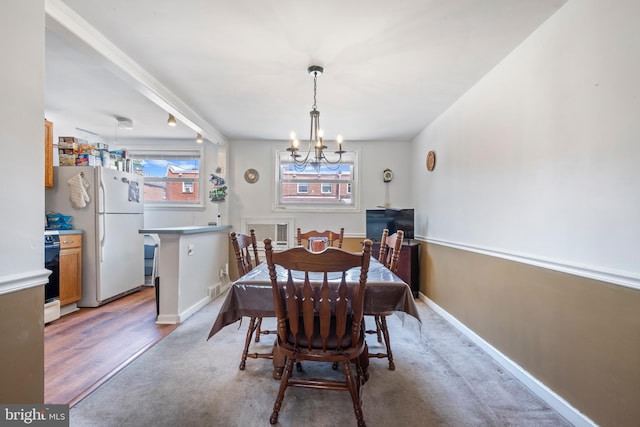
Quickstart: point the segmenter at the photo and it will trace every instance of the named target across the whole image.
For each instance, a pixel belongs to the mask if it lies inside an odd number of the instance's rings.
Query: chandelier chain
[[[317,72],[314,72],[314,90],[313,107],[312,105],[313,110],[316,110],[317,108],[316,93],[317,95]]]

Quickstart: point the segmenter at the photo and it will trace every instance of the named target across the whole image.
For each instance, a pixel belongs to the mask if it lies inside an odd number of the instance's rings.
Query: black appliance
[[[59,235],[55,234],[46,234],[44,237],[44,251],[45,255],[44,264],[45,268],[52,271],[51,275],[49,277],[49,282],[45,286],[45,304],[52,301],[60,296],[59,281],[60,244]]]
[[[414,209],[388,208],[383,209],[372,209],[366,210],[366,237],[374,241],[379,241],[385,228],[389,230],[389,234],[393,234],[399,230],[403,230],[404,234],[404,240],[408,242],[414,238]]]

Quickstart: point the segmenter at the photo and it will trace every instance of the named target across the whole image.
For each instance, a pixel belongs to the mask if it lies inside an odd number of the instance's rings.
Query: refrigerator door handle
[[[100,191],[101,200],[102,204],[98,206],[98,216],[101,223],[98,228],[99,250],[99,256],[100,262],[104,262],[104,248],[106,236],[106,221],[105,217],[106,205],[106,193],[104,184],[102,174],[98,175]],[[102,235],[100,235],[100,230],[102,230]]]
[[[99,177],[99,184],[101,200],[101,205],[98,206],[98,213],[104,213],[106,209],[106,193],[104,184],[101,174]]]
[[[104,249],[107,231],[106,233],[106,216],[103,212],[103,214],[99,214],[98,216],[100,220],[101,224],[99,224],[99,230],[101,229],[102,230],[102,234],[99,238],[99,254],[100,262],[104,262]]]

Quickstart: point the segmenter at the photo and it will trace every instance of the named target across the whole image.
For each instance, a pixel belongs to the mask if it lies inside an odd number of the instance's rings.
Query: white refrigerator
[[[136,175],[102,167],[64,166],[54,168],[54,188],[45,190],[45,207],[47,212],[56,212],[72,216],[73,228],[83,230],[82,271],[82,298],[77,304],[81,307],[95,307],[128,293],[144,284],[144,236],[138,233],[143,227],[143,176]],[[78,173],[84,180],[88,200],[83,208],[78,206],[86,203],[71,203],[72,190],[77,197],[77,188],[71,187],[68,183],[73,177],[77,184]]]

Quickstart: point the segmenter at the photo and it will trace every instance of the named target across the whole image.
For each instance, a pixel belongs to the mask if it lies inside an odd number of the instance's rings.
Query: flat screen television
[[[407,241],[414,239],[414,209],[388,208],[382,209],[372,209],[366,210],[366,237],[374,241],[380,241],[382,233],[386,227],[389,231],[389,235],[401,230],[404,232],[404,240]]]

